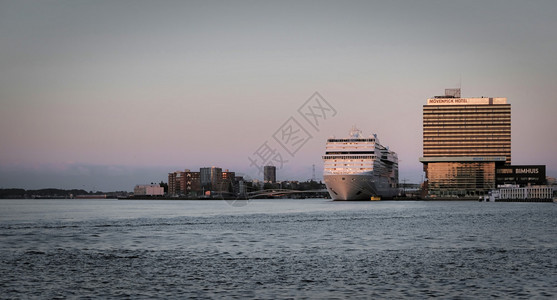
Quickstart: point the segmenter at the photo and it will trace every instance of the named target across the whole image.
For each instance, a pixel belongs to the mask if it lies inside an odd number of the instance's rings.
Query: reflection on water
[[[0,287],[3,297],[14,298],[33,296],[44,298],[128,296],[135,298],[172,297],[302,298],[359,297],[460,297],[471,298],[496,296],[524,298],[556,296],[557,260],[557,205],[549,203],[409,202],[336,202],[316,200],[254,200],[245,207],[233,207],[222,201],[4,200],[0,202],[0,271],[3,275]]]

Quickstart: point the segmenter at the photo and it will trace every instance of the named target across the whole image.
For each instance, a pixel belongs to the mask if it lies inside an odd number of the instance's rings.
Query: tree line
[[[9,188],[5,189],[0,189],[0,199],[22,199],[45,198],[69,198],[74,197],[78,195],[97,195],[101,194],[114,195],[126,195],[129,193],[124,191],[118,192],[114,192],[106,193],[98,191],[96,192],[88,191],[81,189],[71,189],[67,190],[65,189],[47,188],[43,189],[29,190],[17,188]]]

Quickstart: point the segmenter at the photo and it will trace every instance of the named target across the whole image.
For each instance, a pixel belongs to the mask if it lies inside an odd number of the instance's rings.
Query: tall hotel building
[[[427,180],[424,185],[428,198],[477,198],[496,186],[496,166],[511,165],[511,108],[506,98],[461,98],[459,89],[447,89],[444,96],[438,96],[427,100],[427,105],[423,105],[423,157],[419,159],[423,164]]]

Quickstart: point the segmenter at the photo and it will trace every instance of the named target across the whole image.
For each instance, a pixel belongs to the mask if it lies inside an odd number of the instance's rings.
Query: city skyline
[[[557,162],[552,151],[557,148],[555,135],[557,103],[554,99],[553,85],[557,76],[557,63],[553,54],[557,44],[557,22],[552,13],[557,10],[557,3],[546,1],[501,1],[343,2],[262,2],[240,1],[234,3],[165,1],[25,2],[0,1],[0,139],[0,188],[83,188],[87,190],[132,190],[136,184],[165,181],[169,172],[215,165],[261,181],[263,177],[250,164],[249,157],[291,117],[299,116],[297,110],[317,91],[336,111],[335,117],[322,121],[316,129],[302,122],[312,137],[277,171],[277,180],[304,180],[312,178],[314,164],[317,179],[322,179],[322,158],[327,137],[345,137],[353,124],[359,127],[365,136],[374,133],[399,156],[400,181],[416,182],[422,181],[422,107],[430,97],[441,94],[445,88],[462,88],[462,97],[505,97],[512,106],[511,148],[513,165],[547,165],[547,176],[557,177]]]

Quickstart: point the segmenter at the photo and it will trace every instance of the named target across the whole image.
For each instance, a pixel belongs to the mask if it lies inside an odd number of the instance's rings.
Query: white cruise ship
[[[333,200],[377,200],[383,198],[392,198],[398,194],[398,158],[396,153],[381,145],[375,134],[368,137],[363,137],[362,132],[353,126],[347,139],[328,138],[326,146],[326,152],[323,157],[324,163],[324,179],[328,192]]]

